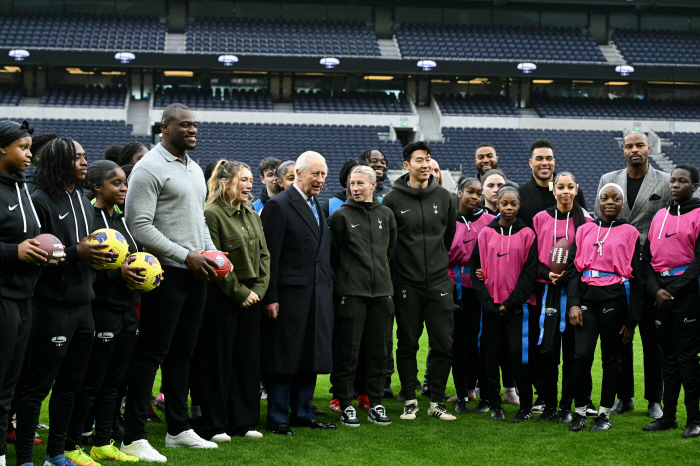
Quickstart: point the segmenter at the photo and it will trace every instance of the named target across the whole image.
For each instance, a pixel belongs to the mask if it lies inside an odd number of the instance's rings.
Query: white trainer
[[[213,442],[220,443],[227,443],[231,442],[231,437],[225,433],[221,433],[221,434],[214,435],[210,440]]]
[[[405,401],[404,412],[400,415],[400,419],[405,420],[416,420],[416,413],[419,411],[418,406],[418,401],[416,400]]]
[[[6,457],[5,455],[1,455],[0,458],[0,466],[6,466]]]
[[[173,436],[167,433],[165,440],[165,447],[186,447],[206,449],[214,449],[219,448],[217,444],[211,441],[204,440],[191,429],[190,429]]]
[[[244,436],[245,438],[258,439],[263,438],[263,434],[255,430],[250,430],[252,431],[248,431]]]
[[[428,415],[434,417],[438,419],[449,421],[453,421],[458,419],[448,411],[444,404],[441,403],[431,402],[428,411]]]
[[[140,461],[149,462],[158,462],[163,463],[167,462],[167,458],[154,449],[146,439],[133,441],[129,446],[122,443],[120,451],[128,455],[134,456],[138,457]]]

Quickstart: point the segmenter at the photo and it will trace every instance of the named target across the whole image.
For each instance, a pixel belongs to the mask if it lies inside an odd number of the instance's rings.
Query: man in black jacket
[[[416,356],[423,327],[427,327],[432,350],[431,377],[431,401],[428,414],[442,420],[455,420],[442,403],[444,393],[452,362],[451,350],[454,321],[453,285],[447,273],[448,254],[456,229],[456,210],[451,193],[438,185],[431,173],[431,148],[424,142],[408,143],[403,152],[404,168],[410,172],[398,178],[382,203],[392,210],[396,219],[398,231],[397,245],[393,259],[393,273],[396,315],[398,325],[396,361],[402,387],[401,394],[406,398],[402,420],[414,420],[419,407],[415,394],[415,383],[418,370]]]

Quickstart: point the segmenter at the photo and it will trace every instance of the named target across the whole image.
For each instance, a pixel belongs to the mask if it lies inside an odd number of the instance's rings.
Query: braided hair
[[[117,163],[107,160],[99,160],[89,165],[87,173],[86,182],[88,191],[87,198],[91,200],[97,198],[97,193],[94,186],[102,186],[105,179],[113,178],[116,174],[116,170],[120,168]]]
[[[131,164],[133,156],[137,153],[143,149],[147,149],[144,145],[137,141],[128,143],[122,147],[115,162],[121,167]]]
[[[59,199],[65,191],[67,186],[74,186],[79,189],[83,187],[76,179],[76,170],[75,166],[76,150],[73,139],[65,138],[56,138],[48,143],[42,151],[37,168],[36,175],[36,182],[55,202]]]

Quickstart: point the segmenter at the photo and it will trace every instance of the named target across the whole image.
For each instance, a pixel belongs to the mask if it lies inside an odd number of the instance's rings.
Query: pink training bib
[[[599,229],[598,223],[588,223],[580,227],[576,235],[577,252],[574,263],[579,272],[590,270],[609,273],[615,273],[620,276],[600,277],[582,277],[582,282],[595,286],[605,286],[622,283],[622,278],[633,278],[631,265],[634,253],[635,246],[639,238],[639,234],[635,227],[629,224],[623,224],[609,228],[604,227]]]
[[[547,211],[540,211],[533,219],[534,230],[537,236],[538,248],[538,259],[544,265],[549,267],[549,255],[554,243],[565,237],[572,245],[575,244],[575,230],[573,218],[569,217],[568,224],[568,235],[567,232],[567,223],[565,214],[558,213],[558,217],[556,223],[556,241],[554,240],[555,226],[555,220]],[[547,283],[552,283],[548,280],[538,278],[538,282]],[[590,217],[586,217],[586,223],[594,221]]]
[[[652,256],[651,264],[655,271],[660,273],[671,269],[689,265],[695,258],[695,244],[700,232],[700,209],[695,209],[685,214],[677,216],[669,215],[668,209],[660,209],[653,219],[647,236]],[[671,210],[679,208],[676,206],[669,206]]]
[[[484,211],[476,221],[467,223],[456,222],[456,232],[449,252],[448,273],[452,282],[456,284],[454,267],[457,266],[469,268],[471,256],[480,231],[486,227],[495,217]],[[471,288],[473,287],[470,273],[460,273],[461,281],[463,287]]]

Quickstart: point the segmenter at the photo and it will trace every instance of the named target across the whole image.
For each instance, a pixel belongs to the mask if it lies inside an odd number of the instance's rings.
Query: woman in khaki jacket
[[[260,332],[261,302],[269,282],[270,259],[260,218],[248,203],[254,177],[248,165],[234,161],[221,160],[217,164],[208,183],[209,194],[205,209],[205,216],[212,240],[217,249],[226,253],[234,268],[226,278],[208,285],[207,298],[200,336],[202,348],[202,422],[199,434],[204,438],[222,442],[230,442],[231,436],[262,437],[255,429],[260,418]]]

